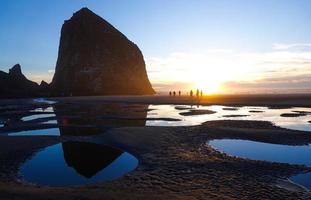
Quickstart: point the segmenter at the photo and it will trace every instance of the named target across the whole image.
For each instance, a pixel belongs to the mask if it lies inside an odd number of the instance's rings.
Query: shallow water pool
[[[37,114],[33,115],[30,115],[22,118],[21,120],[24,121],[28,121],[32,120],[45,118],[52,117],[56,117],[56,115],[54,114]]]
[[[138,160],[132,155],[119,149],[107,146],[84,142],[64,142],[46,148],[43,150],[37,153],[29,160],[24,163],[21,168],[20,171],[24,181],[40,185],[55,186],[55,187],[64,186],[82,185],[114,180],[123,176],[133,170],[138,166]]]
[[[53,107],[49,106],[50,107],[42,108],[43,107],[32,109],[34,110],[30,110],[30,112],[43,112],[41,113],[50,112],[54,112],[54,111]]]
[[[7,135],[12,136],[60,136],[60,132],[59,128],[48,128],[50,129],[46,129],[32,130],[22,131],[10,133]]]
[[[277,126],[294,130],[311,131],[311,123],[307,122],[311,120],[311,113],[304,115],[306,116],[292,117],[282,117],[281,114],[286,113],[295,113],[295,111],[300,111],[311,112],[311,108],[301,107],[297,107],[282,109],[270,109],[266,107],[251,106],[237,107],[234,109],[231,107],[217,105],[207,106],[200,106],[178,105],[150,105],[148,108],[152,110],[147,113],[147,117],[157,114],[157,117],[162,117],[180,119],[181,121],[170,122],[152,121],[147,121],[146,124],[148,126],[183,126],[198,125],[202,123],[207,121],[220,120],[254,120],[269,121],[273,123]],[[183,112],[187,112],[186,108],[191,109],[198,109],[215,111],[217,113],[211,114],[193,115],[187,116],[183,116],[179,114]]]
[[[207,142],[209,145],[222,152],[224,152],[230,155],[255,160],[259,160],[275,162],[284,163],[304,165],[311,167],[311,145],[295,146],[274,144],[244,140],[228,139],[218,139]],[[291,180],[304,186],[309,189],[311,189],[311,172],[306,174],[300,174],[292,177]]]
[[[42,103],[51,105],[56,103],[56,101],[48,100],[44,98],[37,98],[32,100],[36,103]]]
[[[59,125],[63,135],[78,135],[77,131],[73,134],[73,127],[84,127],[80,132],[84,135],[90,135],[99,134],[110,128],[118,127],[161,126],[186,126],[199,125],[207,121],[222,120],[251,120],[268,121],[280,127],[294,130],[311,131],[311,123],[309,123],[311,116],[311,108],[302,107],[298,107],[282,109],[270,109],[266,107],[251,106],[239,107],[232,107],[216,105],[206,106],[172,105],[153,105],[137,104],[133,105],[130,104],[106,103],[101,104],[75,105],[53,105],[46,108],[51,113],[45,113],[45,110],[41,108],[33,109],[43,113],[29,116],[23,116],[21,120],[28,124],[28,120],[41,119],[34,123],[49,125]],[[297,111],[305,112],[304,115],[296,117],[282,117],[281,114],[288,113],[297,113]],[[191,112],[200,115],[186,115],[182,113],[191,111],[189,110],[201,110],[201,112]],[[39,133],[41,135],[40,131],[36,131],[31,134],[29,130],[25,135],[35,135]],[[103,131],[98,130],[94,131],[93,129],[97,129],[101,127]],[[203,111],[213,111],[208,114]],[[50,134],[42,132],[45,136]],[[15,119],[17,122],[21,119]]]
[[[218,150],[226,153],[230,155],[257,160],[261,160],[274,162],[296,164],[300,164],[304,165],[311,166],[311,145],[297,146],[284,145],[274,144],[244,140],[230,139],[219,139],[213,140],[207,143]]]
[[[299,174],[290,178],[293,181],[301,185],[310,190],[311,190],[311,173],[308,173],[304,174]]]

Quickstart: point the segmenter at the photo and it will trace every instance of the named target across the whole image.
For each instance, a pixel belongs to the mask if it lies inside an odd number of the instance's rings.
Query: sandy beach
[[[103,134],[91,136],[50,136],[12,137],[1,134],[0,139],[1,159],[0,180],[0,199],[12,199],[74,199],[196,199],[310,199],[311,195],[309,191],[289,181],[288,178],[299,173],[310,172],[311,168],[305,166],[284,164],[252,160],[229,156],[210,147],[207,142],[214,139],[243,139],[278,144],[300,145],[311,143],[311,136],[309,132],[295,131],[277,127],[269,122],[259,121],[220,120],[206,122],[201,125],[181,127],[133,127],[111,128]],[[117,180],[84,186],[66,187],[55,188],[30,184],[22,181],[18,170],[25,160],[30,159],[36,152],[45,147],[60,142],[73,140],[78,141],[87,141],[117,147],[133,154],[139,161],[138,168]],[[58,101],[59,105],[64,104],[88,102],[92,103],[109,102],[167,104],[189,104],[190,100],[186,98],[154,97],[148,96],[144,97],[83,97],[50,99]],[[274,101],[281,96],[273,96],[263,101],[260,96],[252,105],[279,106],[296,106],[304,102],[302,106],[310,106],[309,95],[296,97],[290,96],[283,101]],[[214,99],[206,97],[200,102],[204,104],[223,104],[232,106],[248,104],[249,99],[231,96]],[[20,104],[28,109],[34,105],[32,100],[17,100]],[[16,100],[6,100],[0,104],[13,106]],[[47,125],[36,125],[39,130]]]
[[[150,0],[146,1],[125,0],[121,1],[75,1],[31,0],[23,1],[1,0],[0,5],[0,53],[0,200],[311,200],[311,57],[310,0],[290,1],[247,1],[243,0],[223,1]]]

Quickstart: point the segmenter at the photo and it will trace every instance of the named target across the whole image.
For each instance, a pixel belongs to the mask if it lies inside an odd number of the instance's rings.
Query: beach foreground
[[[210,140],[226,138],[227,139],[243,139],[278,144],[301,145],[311,143],[311,136],[309,132],[290,130],[277,127],[268,122],[258,121],[220,120],[206,122],[201,125],[181,127],[134,127],[112,128],[102,134],[91,136],[28,136],[11,137],[1,133],[0,140],[0,158],[2,162],[0,169],[0,199],[121,199],[310,199],[311,195],[308,190],[288,180],[291,176],[301,173],[310,172],[311,168],[304,166],[257,161],[229,156],[214,149],[206,143]],[[30,184],[20,180],[19,168],[23,162],[33,156],[39,150],[50,145],[70,140],[79,141],[86,141],[113,146],[129,152],[138,158],[139,164],[136,169],[119,179],[112,181],[84,186],[66,187],[55,188]],[[203,104],[221,104],[233,106],[249,105],[278,107],[299,106],[311,106],[309,95],[287,95],[287,99],[278,95],[272,95],[265,98],[261,96],[242,97],[242,96],[205,97],[198,103]],[[157,104],[198,104],[187,97],[83,97],[50,99],[56,100],[58,105],[66,105],[70,103],[78,104],[85,102],[96,104],[107,101],[114,102]],[[32,106],[31,100],[18,100],[18,104]],[[0,105],[16,104],[17,100],[3,100]]]

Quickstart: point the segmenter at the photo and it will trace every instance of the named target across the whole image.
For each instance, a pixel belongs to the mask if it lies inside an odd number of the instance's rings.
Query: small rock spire
[[[12,75],[21,75],[22,73],[20,64],[16,64],[9,70],[9,74]]]

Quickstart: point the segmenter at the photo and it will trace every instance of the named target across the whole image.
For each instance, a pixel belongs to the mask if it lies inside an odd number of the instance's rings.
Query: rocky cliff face
[[[1,71],[0,72],[0,98],[9,97],[29,97],[36,96],[38,93],[39,85],[36,83],[29,80],[22,74],[21,67],[18,63],[10,69],[8,73]]]
[[[82,8],[63,24],[61,34],[59,50],[55,73],[51,84],[54,95],[133,95],[154,94],[146,72],[143,56],[137,45],[129,40],[120,32],[109,23],[86,8]]]

